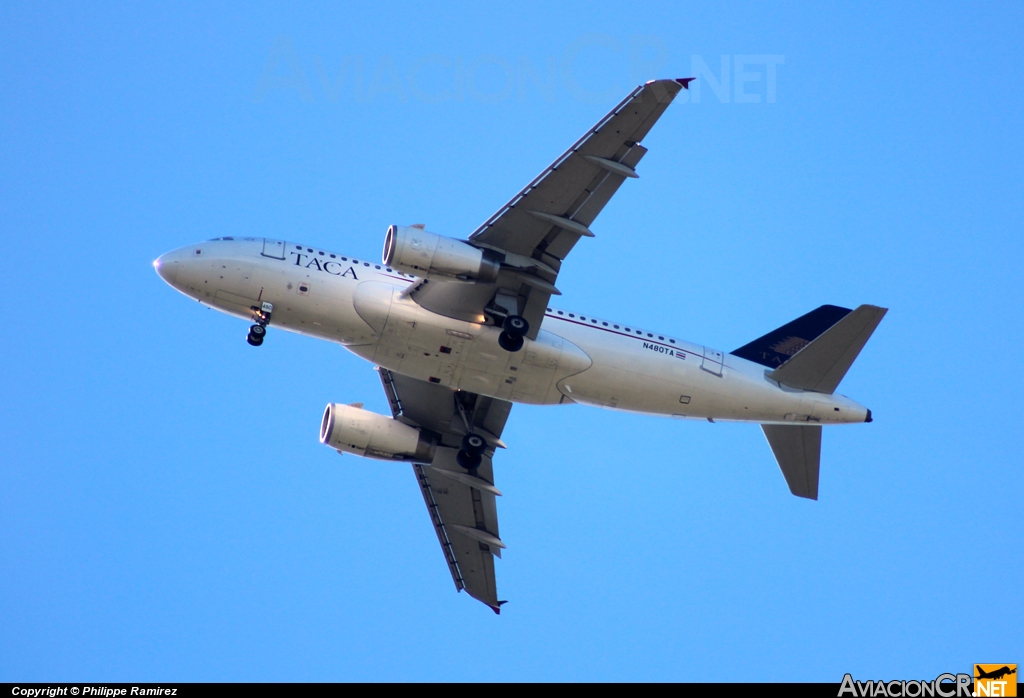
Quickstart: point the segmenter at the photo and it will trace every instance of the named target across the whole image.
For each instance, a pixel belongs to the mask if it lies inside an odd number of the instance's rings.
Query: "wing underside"
[[[494,557],[500,557],[504,544],[500,541],[495,497],[501,494],[494,485],[492,457],[511,408],[511,403],[451,389],[404,376],[379,367],[379,373],[394,416],[402,422],[431,431],[438,436],[438,447],[431,463],[414,463],[413,469],[456,588],[485,603],[497,613],[502,603],[497,596]],[[482,435],[490,442],[480,466],[474,475],[457,464],[456,454],[468,429]]]
[[[532,328],[527,336],[535,340],[551,295],[558,293],[555,283],[563,261],[581,237],[594,237],[590,226],[626,178],[636,178],[635,168],[647,151],[640,143],[688,80],[657,80],[638,87],[470,236],[469,243],[496,251],[506,257],[497,281],[489,285],[439,281],[421,284],[410,294],[419,304],[433,312],[462,319],[518,314],[526,318]]]

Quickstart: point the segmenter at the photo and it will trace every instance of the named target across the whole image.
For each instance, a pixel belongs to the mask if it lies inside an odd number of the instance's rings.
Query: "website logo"
[[[974,664],[974,688],[973,697],[1017,697],[1017,664]]]

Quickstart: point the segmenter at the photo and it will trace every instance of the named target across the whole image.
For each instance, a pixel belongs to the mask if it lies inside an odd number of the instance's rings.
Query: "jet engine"
[[[496,281],[501,263],[501,255],[491,250],[477,248],[465,242],[435,234],[418,227],[405,227],[392,225],[387,230],[383,254],[383,264],[413,276],[488,283]]]
[[[432,459],[435,443],[420,430],[383,415],[362,409],[361,405],[327,404],[323,417],[320,432],[320,442],[337,450],[377,459],[428,462]]]

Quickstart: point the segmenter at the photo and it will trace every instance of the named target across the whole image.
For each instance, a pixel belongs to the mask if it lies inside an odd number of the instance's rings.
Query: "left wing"
[[[692,78],[652,81],[638,87],[469,237],[469,244],[497,252],[504,257],[497,280],[491,284],[437,281],[421,282],[411,291],[411,297],[428,310],[447,316],[477,322],[482,316],[503,317],[506,313],[524,316],[530,325],[529,339],[536,339],[551,295],[560,295],[554,284],[563,261],[581,237],[594,237],[589,227],[626,178],[637,178],[635,167],[647,151],[640,143],[682,88],[687,88]]]
[[[502,495],[495,487],[491,460],[496,447],[503,447],[500,437],[511,408],[511,403],[445,387],[398,374],[381,367],[378,371],[395,420],[436,433],[440,438],[433,461],[429,463],[414,463],[413,468],[430,516],[457,589],[485,603],[497,613],[504,602],[497,598],[494,559],[505,545],[500,541],[495,497]],[[468,429],[484,437],[489,443],[475,476],[457,464],[456,454]]]

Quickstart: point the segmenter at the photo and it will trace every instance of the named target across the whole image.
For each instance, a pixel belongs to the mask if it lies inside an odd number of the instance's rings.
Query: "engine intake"
[[[432,461],[435,444],[421,430],[402,423],[392,418],[351,405],[327,404],[323,417],[320,432],[320,442],[337,450],[377,459],[425,462]]]
[[[438,278],[490,283],[496,280],[500,269],[501,259],[500,254],[491,250],[477,248],[465,242],[435,234],[418,227],[405,227],[392,225],[387,230],[383,254],[384,264],[411,275],[426,278]]]

